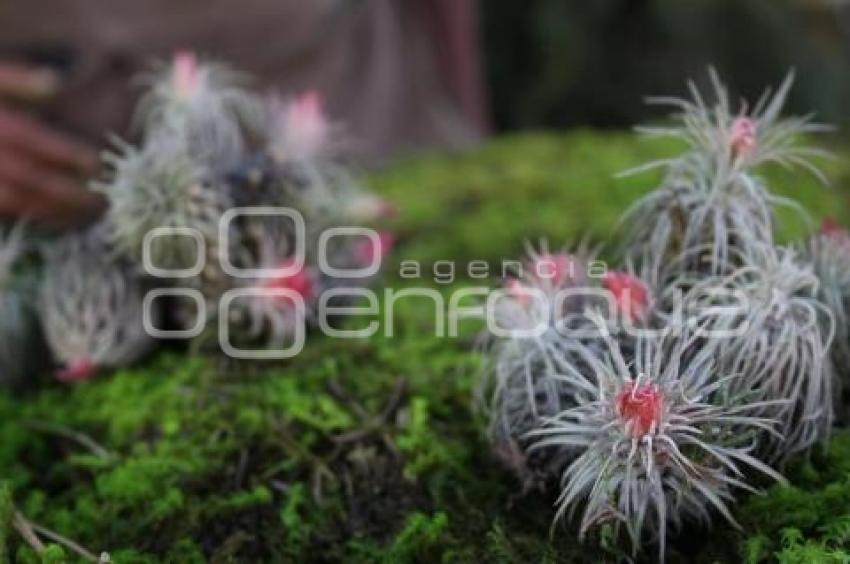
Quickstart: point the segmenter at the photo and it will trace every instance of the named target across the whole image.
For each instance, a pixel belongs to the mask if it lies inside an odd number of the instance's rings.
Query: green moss
[[[241,364],[212,355],[192,356],[173,351],[161,353],[140,366],[72,387],[53,383],[17,396],[0,393],[0,481],[0,554],[37,562],[38,558],[8,526],[11,500],[31,520],[76,541],[95,554],[105,550],[119,563],[230,561],[261,562],[349,561],[544,562],[617,560],[615,544],[603,556],[578,544],[572,526],[557,526],[550,538],[553,492],[520,494],[520,485],[492,456],[483,435],[483,423],[471,407],[479,359],[474,349],[475,324],[464,324],[460,339],[436,336],[432,303],[420,298],[400,298],[391,313],[395,335],[343,341],[312,335],[303,353],[287,363]],[[580,131],[564,135],[536,134],[499,139],[474,152],[458,156],[436,155],[406,162],[374,178],[374,185],[399,207],[400,248],[390,260],[385,283],[396,290],[425,282],[445,298],[471,281],[463,275],[454,284],[438,284],[427,271],[419,281],[401,279],[397,269],[399,260],[455,260],[460,275],[467,261],[515,259],[525,240],[546,236],[556,245],[579,238],[608,239],[622,210],[658,180],[653,174],[617,180],[614,173],[676,150],[667,142],[638,142],[632,134]],[[850,435],[838,434],[828,450],[792,468],[793,488],[773,488],[767,497],[749,497],[738,511],[744,533],[720,526],[711,534],[689,530],[671,550],[671,560],[738,560],[831,558],[846,547],[846,515],[850,515]],[[782,192],[800,198],[816,217],[828,213],[846,218],[845,192],[818,187],[808,176],[770,173]],[[826,165],[837,185],[850,185],[850,167],[840,159]],[[793,224],[785,236],[798,235],[804,226]],[[366,326],[361,319],[349,321],[352,327]]]

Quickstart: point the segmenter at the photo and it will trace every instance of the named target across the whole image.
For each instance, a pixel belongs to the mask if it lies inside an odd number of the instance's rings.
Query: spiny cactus
[[[263,118],[261,102],[242,87],[247,81],[245,76],[218,62],[200,62],[192,52],[176,53],[170,65],[162,64],[141,81],[149,87],[138,106],[134,121],[147,139],[160,135],[177,139],[188,149],[189,156],[211,168],[222,171],[236,165],[244,150],[243,130],[258,129]]]
[[[760,445],[769,461],[782,461],[792,454],[805,449],[828,435],[833,419],[833,373],[828,352],[834,329],[833,312],[817,299],[818,280],[811,268],[801,263],[796,253],[791,249],[766,247],[762,249],[755,263],[741,267],[720,280],[708,279],[697,285],[685,299],[686,305],[702,299],[695,317],[715,331],[723,331],[724,335],[707,334],[716,344],[720,366],[725,372],[742,375],[729,386],[732,391],[767,400],[788,400],[771,415],[777,419],[783,439],[778,441],[766,436]]]
[[[679,112],[673,116],[679,125],[660,128],[641,128],[648,135],[674,137],[685,142],[688,148],[682,156],[651,162],[629,173],[658,168],[664,169],[665,176],[662,187],[637,201],[623,217],[628,244],[625,254],[654,273],[652,278],[663,279],[668,265],[673,264],[682,269],[697,269],[717,275],[737,266],[736,257],[749,257],[753,248],[773,244],[773,209],[784,204],[800,210],[796,203],[770,193],[764,181],[754,170],[762,164],[772,162],[788,167],[795,165],[803,167],[823,180],[823,175],[811,162],[810,158],[824,155],[824,151],[796,145],[802,134],[825,130],[824,126],[812,123],[808,118],[780,119],[780,111],[793,81],[790,73],[773,96],[768,89],[750,112],[745,104],[735,114],[730,102],[728,92],[712,70],[710,76],[714,89],[714,100],[708,103],[693,84],[689,84],[692,100],[673,98],[651,98],[652,102],[673,106]]]
[[[587,378],[586,358],[593,356],[589,349],[596,345],[595,340],[567,339],[564,335],[569,331],[579,332],[582,328],[580,314],[594,296],[583,293],[569,294],[570,290],[583,289],[589,284],[587,266],[592,254],[584,248],[573,254],[564,252],[550,253],[544,245],[541,251],[528,248],[528,257],[515,277],[508,278],[504,287],[505,298],[497,300],[493,320],[502,334],[494,337],[478,392],[480,401],[490,416],[489,436],[499,457],[515,470],[528,487],[557,473],[567,459],[559,453],[546,453],[529,458],[525,434],[535,428],[544,417],[553,415],[578,401],[576,395]]]
[[[273,96],[268,103],[265,135],[266,139],[265,149],[274,164],[273,187],[275,192],[270,201],[275,205],[288,205],[298,209],[316,224],[344,221],[371,221],[391,213],[392,209],[386,202],[363,190],[354,179],[340,157],[344,142],[340,142],[341,128],[326,117],[319,94],[311,91],[285,103]]]
[[[125,144],[119,146],[120,153],[107,153],[104,160],[111,169],[105,179],[95,184],[95,188],[107,195],[110,204],[107,214],[109,230],[107,236],[118,251],[141,260],[145,238],[159,228],[189,228],[199,233],[208,245],[214,246],[218,242],[220,217],[231,204],[228,195],[212,174],[187,154],[181,142],[161,137],[139,149]],[[190,268],[196,263],[198,243],[184,233],[154,237],[150,244],[151,259],[154,266],[164,269]]]
[[[59,366],[55,376],[64,381],[76,381],[89,378],[99,370],[126,366],[138,359],[154,346],[154,339],[146,332],[143,322],[143,298],[146,287],[132,263],[114,252],[104,239],[105,225],[99,224],[83,232],[67,235],[55,241],[45,249],[43,282],[40,289],[39,308],[47,341]],[[157,310],[152,310],[151,322],[158,327]]]
[[[743,480],[743,470],[749,468],[781,481],[782,477],[752,455],[759,432],[773,432],[773,421],[758,415],[774,402],[753,402],[729,394],[727,384],[736,377],[718,376],[712,361],[712,350],[693,352],[698,340],[687,336],[639,338],[633,358],[623,354],[616,340],[606,337],[607,351],[591,359],[592,377],[585,387],[586,399],[545,420],[544,425],[528,434],[536,441],[531,450],[553,448],[578,453],[563,473],[556,520],[583,507],[580,536],[606,523],[613,524],[615,531],[624,531],[631,540],[634,555],[645,542],[657,542],[660,560],[664,559],[668,525],[677,529],[684,520],[710,523],[712,508],[734,523],[729,507],[735,489],[753,490]]]

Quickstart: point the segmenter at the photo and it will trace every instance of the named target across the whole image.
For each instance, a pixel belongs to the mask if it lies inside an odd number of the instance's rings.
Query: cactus
[[[147,139],[162,135],[171,138],[176,138],[186,147],[191,158],[217,171],[226,171],[236,165],[244,152],[243,130],[258,129],[263,118],[262,103],[242,87],[247,81],[243,75],[220,63],[199,61],[193,53],[184,51],[176,53],[170,65],[161,64],[141,81],[149,88],[139,103],[134,119],[135,124]]]
[[[806,449],[828,435],[833,419],[834,381],[829,349],[834,330],[833,313],[818,298],[818,280],[811,268],[801,263],[796,252],[790,248],[763,248],[756,263],[741,267],[720,280],[708,279],[694,287],[685,299],[686,304],[701,300],[695,317],[713,330],[729,332],[727,337],[708,337],[716,340],[721,367],[727,372],[742,375],[730,385],[731,391],[766,400],[787,400],[786,404],[774,409],[770,415],[777,420],[782,441],[766,435],[759,446],[767,460],[782,462],[792,454]]]
[[[814,272],[819,281],[818,295],[821,302],[826,305],[834,317],[835,336],[831,350],[834,366],[841,369],[843,379],[847,379],[848,374],[847,369],[850,365],[850,234],[832,220],[826,220],[818,233],[811,238],[805,250],[805,255],[811,264]]]
[[[106,178],[93,186],[108,197],[110,205],[107,215],[110,230],[107,235],[118,251],[140,260],[145,238],[152,230],[163,227],[190,228],[198,232],[209,242],[217,241],[220,215],[229,207],[229,200],[212,175],[187,154],[182,144],[176,141],[161,138],[138,149],[126,144],[120,144],[118,153],[107,153],[104,158],[111,170]],[[192,239],[183,235],[157,237],[151,246],[151,258],[155,266],[168,269],[187,268],[195,264],[196,246]]]
[[[653,162],[634,171],[664,168],[663,184],[629,208],[623,218],[627,237],[621,265],[599,276],[563,276],[573,261],[556,254],[551,279],[541,280],[532,275],[509,280],[505,288],[510,299],[497,303],[494,313],[499,325],[515,331],[497,339],[488,356],[482,389],[490,395],[490,436],[495,451],[520,471],[520,478],[545,480],[555,472],[562,473],[556,520],[583,507],[580,535],[607,523],[630,538],[634,556],[644,544],[656,542],[663,561],[668,527],[677,528],[685,521],[709,522],[715,512],[733,522],[729,507],[737,489],[752,490],[748,483],[752,472],[782,479],[773,467],[828,436],[834,418],[835,366],[848,352],[846,296],[850,296],[848,236],[834,230],[812,240],[805,258],[792,249],[775,246],[774,213],[776,206],[791,206],[805,215],[795,202],[773,195],[756,171],[761,164],[799,165],[824,180],[810,159],[824,153],[795,144],[799,134],[824,130],[806,118],[780,119],[779,112],[793,80],[790,74],[773,96],[767,92],[751,112],[732,113],[727,92],[712,71],[716,100],[710,106],[691,84],[692,100],[658,99],[679,109],[678,126],[644,131],[683,139],[688,149],[679,157]],[[560,300],[558,292],[573,285],[589,291]],[[836,330],[841,342],[830,360],[830,347]],[[541,325],[544,331],[526,336],[517,331]]]
[[[758,415],[775,402],[754,401],[728,394],[728,383],[739,377],[717,375],[709,348],[693,352],[698,340],[689,335],[638,338],[634,357],[625,356],[616,340],[606,337],[607,350],[587,364],[593,369],[584,401],[546,419],[541,427],[527,434],[536,441],[530,450],[554,448],[578,453],[563,472],[556,520],[584,506],[579,536],[610,522],[616,531],[626,530],[635,556],[644,542],[657,542],[660,561],[664,559],[668,525],[677,529],[684,520],[710,522],[712,508],[735,524],[728,506],[736,489],[753,490],[742,479],[742,469],[749,468],[783,482],[783,477],[751,454],[759,432],[775,433],[772,420]]]
[[[498,300],[493,315],[497,326],[506,333],[496,338],[489,351],[482,381],[478,389],[479,401],[490,416],[489,435],[498,456],[517,472],[527,487],[544,480],[560,471],[567,457],[549,452],[529,457],[526,434],[537,426],[543,418],[552,416],[577,402],[587,376],[587,358],[593,357],[594,340],[565,339],[564,332],[570,329],[580,330],[574,326],[589,298],[585,295],[573,295],[559,301],[558,294],[565,290],[583,288],[589,282],[586,266],[593,254],[585,248],[574,253],[550,253],[544,246],[542,251],[528,250],[528,257],[515,277],[509,278],[503,288],[505,298]],[[525,338],[518,336],[541,327],[541,332]]]
[[[273,186],[276,192],[269,205],[288,205],[300,210],[311,221],[321,226],[342,221],[370,221],[393,213],[391,207],[384,201],[364,191],[356,182],[340,157],[345,143],[338,140],[343,137],[339,126],[330,122],[325,114],[320,96],[315,92],[307,92],[286,103],[275,97],[271,97],[267,105],[266,151],[274,164]]]
[[[675,265],[678,271],[695,269],[718,275],[726,273],[746,260],[761,247],[773,244],[774,209],[778,206],[789,206],[803,213],[795,202],[770,193],[763,178],[755,172],[760,165],[773,162],[787,167],[802,166],[824,181],[823,175],[810,159],[826,154],[818,149],[796,145],[801,134],[822,131],[826,128],[805,118],[780,119],[779,113],[793,81],[790,73],[773,96],[768,90],[750,112],[745,104],[735,115],[726,89],[712,70],[710,77],[714,87],[715,102],[708,103],[694,85],[690,83],[691,101],[674,98],[651,98],[652,102],[673,106],[679,113],[673,116],[679,125],[663,128],[641,128],[648,135],[673,137],[686,142],[687,151],[679,157],[655,161],[627,172],[632,173],[658,168],[666,172],[660,188],[637,201],[622,217],[628,243],[625,254],[652,274],[652,282],[662,281],[669,273],[669,265]]]
[[[39,309],[47,341],[59,366],[55,376],[62,381],[75,381],[87,379],[100,370],[127,366],[152,349],[156,341],[146,332],[143,322],[143,299],[146,286],[132,262],[114,252],[105,240],[106,225],[98,224],[82,232],[67,235],[48,246],[44,252],[44,274],[39,297]],[[153,309],[151,322],[158,327],[157,312]]]

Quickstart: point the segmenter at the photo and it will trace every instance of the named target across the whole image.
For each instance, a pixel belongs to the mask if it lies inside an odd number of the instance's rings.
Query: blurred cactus
[[[83,232],[68,235],[50,244],[44,251],[44,274],[39,299],[39,308],[47,341],[59,365],[55,376],[62,381],[76,381],[88,379],[99,370],[127,366],[152,349],[156,341],[145,330],[143,322],[143,299],[146,286],[132,262],[114,252],[104,238],[105,225],[99,224]],[[153,309],[151,323],[157,327],[158,317]]]
[[[237,164],[244,150],[243,129],[257,128],[262,118],[262,104],[242,87],[247,78],[220,63],[200,62],[194,53],[184,51],[176,53],[170,65],[162,65],[143,79],[149,90],[140,101],[134,121],[147,139],[159,136],[178,139],[187,149],[192,158],[215,170],[225,170]]]
[[[200,290],[206,301],[207,320],[216,319],[220,299],[227,291],[241,288],[300,287],[308,312],[322,287],[317,271],[316,243],[325,228],[357,221],[372,220],[388,211],[390,207],[358,186],[341,157],[341,129],[326,120],[318,94],[310,92],[283,104],[278,97],[268,97],[266,103],[241,87],[247,81],[226,67],[212,62],[201,63],[190,53],[178,53],[171,64],[148,77],[149,91],[140,103],[136,118],[144,136],[139,149],[120,143],[118,152],[104,157],[111,173],[94,186],[108,196],[107,237],[117,250],[138,262],[147,238],[152,266],[162,269],[188,269],[202,259],[204,266],[199,275],[168,281]],[[272,347],[280,346],[292,333],[296,319],[284,300],[252,296],[236,301],[226,321],[235,340]],[[303,272],[289,279],[257,276],[231,277],[221,259],[244,271],[276,268],[291,262],[302,244],[306,262]],[[349,268],[356,266],[361,248],[345,244],[334,247],[335,260]],[[176,318],[179,325],[193,325],[194,313],[178,304]],[[275,213],[280,208],[297,211],[306,229],[301,234],[292,219]],[[224,227],[225,212],[235,207],[261,208],[235,217]],[[198,258],[198,243],[187,232],[200,235],[206,253]],[[172,234],[154,231],[176,227]],[[370,280],[348,280],[360,286]]]
[[[107,153],[103,159],[110,169],[106,178],[93,186],[106,195],[110,204],[107,214],[109,231],[106,235],[119,251],[140,260],[145,239],[157,228],[188,228],[198,232],[208,242],[217,241],[220,217],[230,205],[227,195],[211,173],[191,157],[179,141],[166,139],[163,135],[139,149],[125,144],[120,144],[119,153]],[[173,234],[155,238],[151,244],[151,260],[156,267],[166,269],[190,268],[195,263],[197,255],[196,242],[184,234]]]
[[[815,274],[819,281],[818,293],[820,301],[827,307],[834,317],[835,336],[832,347],[833,363],[845,381],[850,377],[850,317],[850,233],[832,220],[825,220],[819,232],[810,239],[806,250],[806,258],[810,261]]]

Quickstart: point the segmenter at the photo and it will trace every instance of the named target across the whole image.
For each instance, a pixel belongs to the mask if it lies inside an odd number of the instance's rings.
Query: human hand
[[[40,123],[13,103],[32,103],[49,97],[56,92],[59,80],[54,73],[22,65],[0,62],[0,217],[29,219],[54,226],[65,226],[89,220],[102,210],[104,205],[101,197],[85,188],[85,178],[93,173],[97,164],[97,154],[84,144]]]

